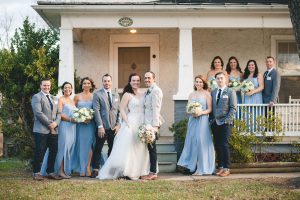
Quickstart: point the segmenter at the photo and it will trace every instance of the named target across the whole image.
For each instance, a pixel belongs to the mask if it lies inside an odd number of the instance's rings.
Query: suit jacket
[[[57,125],[59,125],[61,118],[61,112],[58,112],[58,106],[54,96],[53,95],[49,95],[52,103],[53,105],[53,109],[51,112],[51,107],[49,102],[46,96],[41,92],[39,92],[32,97],[32,108],[34,116],[34,120],[33,131],[34,132],[45,134],[49,134],[51,130],[47,127],[49,126],[51,122],[55,121]]]
[[[118,94],[112,93],[111,92],[112,100],[112,105],[111,109],[110,107],[106,91],[102,88],[102,89],[96,91],[93,95],[93,109],[95,112],[94,114],[95,118],[94,118],[97,125],[98,126],[103,126],[105,130],[106,129],[113,129],[119,122],[119,105],[120,99]]]
[[[212,101],[213,111],[210,115],[210,119],[211,125],[215,120],[218,125],[227,124],[233,124],[233,122],[237,108],[237,101],[236,92],[231,89],[227,87],[223,90],[223,92],[217,105],[217,103],[216,94],[217,96],[218,88],[214,89],[211,93],[212,97]]]
[[[146,92],[145,97],[144,105],[145,109],[145,124],[149,124],[153,126],[160,127],[163,122],[163,119],[160,114],[162,103],[163,94],[161,89],[154,83],[147,91],[149,91],[150,92]]]
[[[267,104],[271,102],[277,103],[278,101],[278,97],[280,86],[281,79],[280,75],[276,69],[274,68],[264,79],[264,88],[262,92],[263,99],[263,103],[267,103]]]

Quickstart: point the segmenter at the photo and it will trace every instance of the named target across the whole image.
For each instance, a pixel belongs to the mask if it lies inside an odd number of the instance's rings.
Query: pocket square
[[[228,98],[228,95],[223,95],[222,98]]]

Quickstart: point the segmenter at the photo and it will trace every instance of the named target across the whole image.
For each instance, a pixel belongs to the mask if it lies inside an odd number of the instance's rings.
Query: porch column
[[[192,92],[193,88],[193,60],[192,39],[192,28],[180,28],[179,39],[179,70],[178,85],[178,89],[177,94],[173,96],[173,100],[187,100],[188,98],[189,93]]]
[[[74,90],[74,60],[73,33],[72,28],[62,28],[61,26],[60,31],[60,47],[59,58],[60,60],[59,65],[58,84],[59,87],[66,81],[70,82],[73,86],[73,92]]]
[[[193,73],[193,60],[192,37],[192,28],[180,28],[179,37],[179,64],[178,85],[178,89],[177,94],[173,96],[173,100],[175,101],[175,107],[174,120],[177,121],[182,120],[180,119],[185,118],[186,114],[185,109],[186,103],[188,99],[188,95],[193,91],[193,78],[194,80]]]

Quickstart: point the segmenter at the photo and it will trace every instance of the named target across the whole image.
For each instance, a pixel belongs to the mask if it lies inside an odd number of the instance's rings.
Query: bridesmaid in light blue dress
[[[264,88],[264,83],[262,74],[259,73],[257,64],[255,60],[249,60],[245,69],[243,79],[244,77],[244,80],[248,79],[249,80],[254,84],[255,89],[246,93],[244,97],[244,104],[261,104],[263,103],[262,96],[262,91]]]
[[[219,56],[215,56],[212,61],[211,64],[210,69],[207,74],[206,79],[206,81],[210,81],[209,82],[213,79],[215,79],[215,75],[220,72],[223,72],[225,74],[226,78],[226,82],[228,85],[228,76],[227,71],[226,71],[223,69],[224,63],[221,57]],[[208,86],[208,90],[212,91],[214,88],[209,85]],[[217,84],[215,84],[215,87],[217,87]]]
[[[63,96],[58,99],[58,110],[62,113],[61,117],[61,121],[59,125],[57,130],[58,136],[58,150],[55,162],[54,169],[57,174],[63,178],[67,179],[71,178],[71,170],[73,153],[75,144],[76,136],[76,127],[75,120],[71,117],[73,117],[73,112],[76,107],[74,101],[69,97],[72,93],[72,85],[68,82],[64,82],[61,88]],[[47,160],[48,154],[48,149],[45,155],[41,170],[41,173],[44,177],[46,174]]]
[[[201,113],[191,115],[189,118],[186,137],[184,147],[181,155],[179,160],[177,164],[188,169],[194,175],[214,174],[215,168],[215,152],[210,129],[209,124],[209,114],[212,110],[212,98],[210,94],[207,90],[208,86],[202,76],[196,76],[194,86],[195,91],[189,95],[189,102],[198,102],[202,105],[202,109]]]
[[[80,173],[80,176],[90,176],[91,174],[90,165],[92,154],[93,145],[95,141],[96,126],[95,125],[94,120],[90,120],[85,122],[79,123],[77,125],[76,138],[75,153],[73,159],[73,170]],[[93,80],[87,77],[86,77],[81,80],[81,87],[84,92],[77,94],[74,98],[75,103],[79,109],[82,108],[87,108],[92,109],[92,100],[93,96],[92,93],[95,88]]]
[[[236,57],[232,56],[228,59],[228,62],[226,66],[226,70],[229,75],[229,82],[233,79],[237,80],[241,82],[243,77],[243,74],[238,61]],[[241,91],[239,90],[235,90],[236,92],[237,98],[237,102],[238,104],[242,104],[242,98]]]

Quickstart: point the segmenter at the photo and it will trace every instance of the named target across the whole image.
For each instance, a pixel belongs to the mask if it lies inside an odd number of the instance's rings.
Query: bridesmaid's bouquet
[[[138,131],[138,137],[140,138],[141,142],[146,143],[151,145],[155,139],[156,138],[155,133],[152,126],[148,124],[143,124],[139,126]]]
[[[186,107],[186,112],[190,114],[194,114],[198,115],[202,110],[202,105],[198,102],[194,102],[190,101],[190,103],[189,101]]]
[[[241,83],[238,79],[234,77],[230,77],[228,86],[234,90],[236,91],[240,90],[241,84]]]
[[[215,77],[211,77],[210,79],[209,77],[208,83],[208,87],[212,90],[216,89],[218,87],[217,84]]]
[[[248,80],[244,80],[241,85],[241,92],[246,93],[255,89],[254,86],[255,85],[251,82],[253,81]]]
[[[82,123],[80,122],[85,122],[87,120],[92,120],[94,115],[94,111],[93,109],[85,108],[79,108],[81,109],[75,108],[73,113],[73,117],[75,120],[77,122]]]

